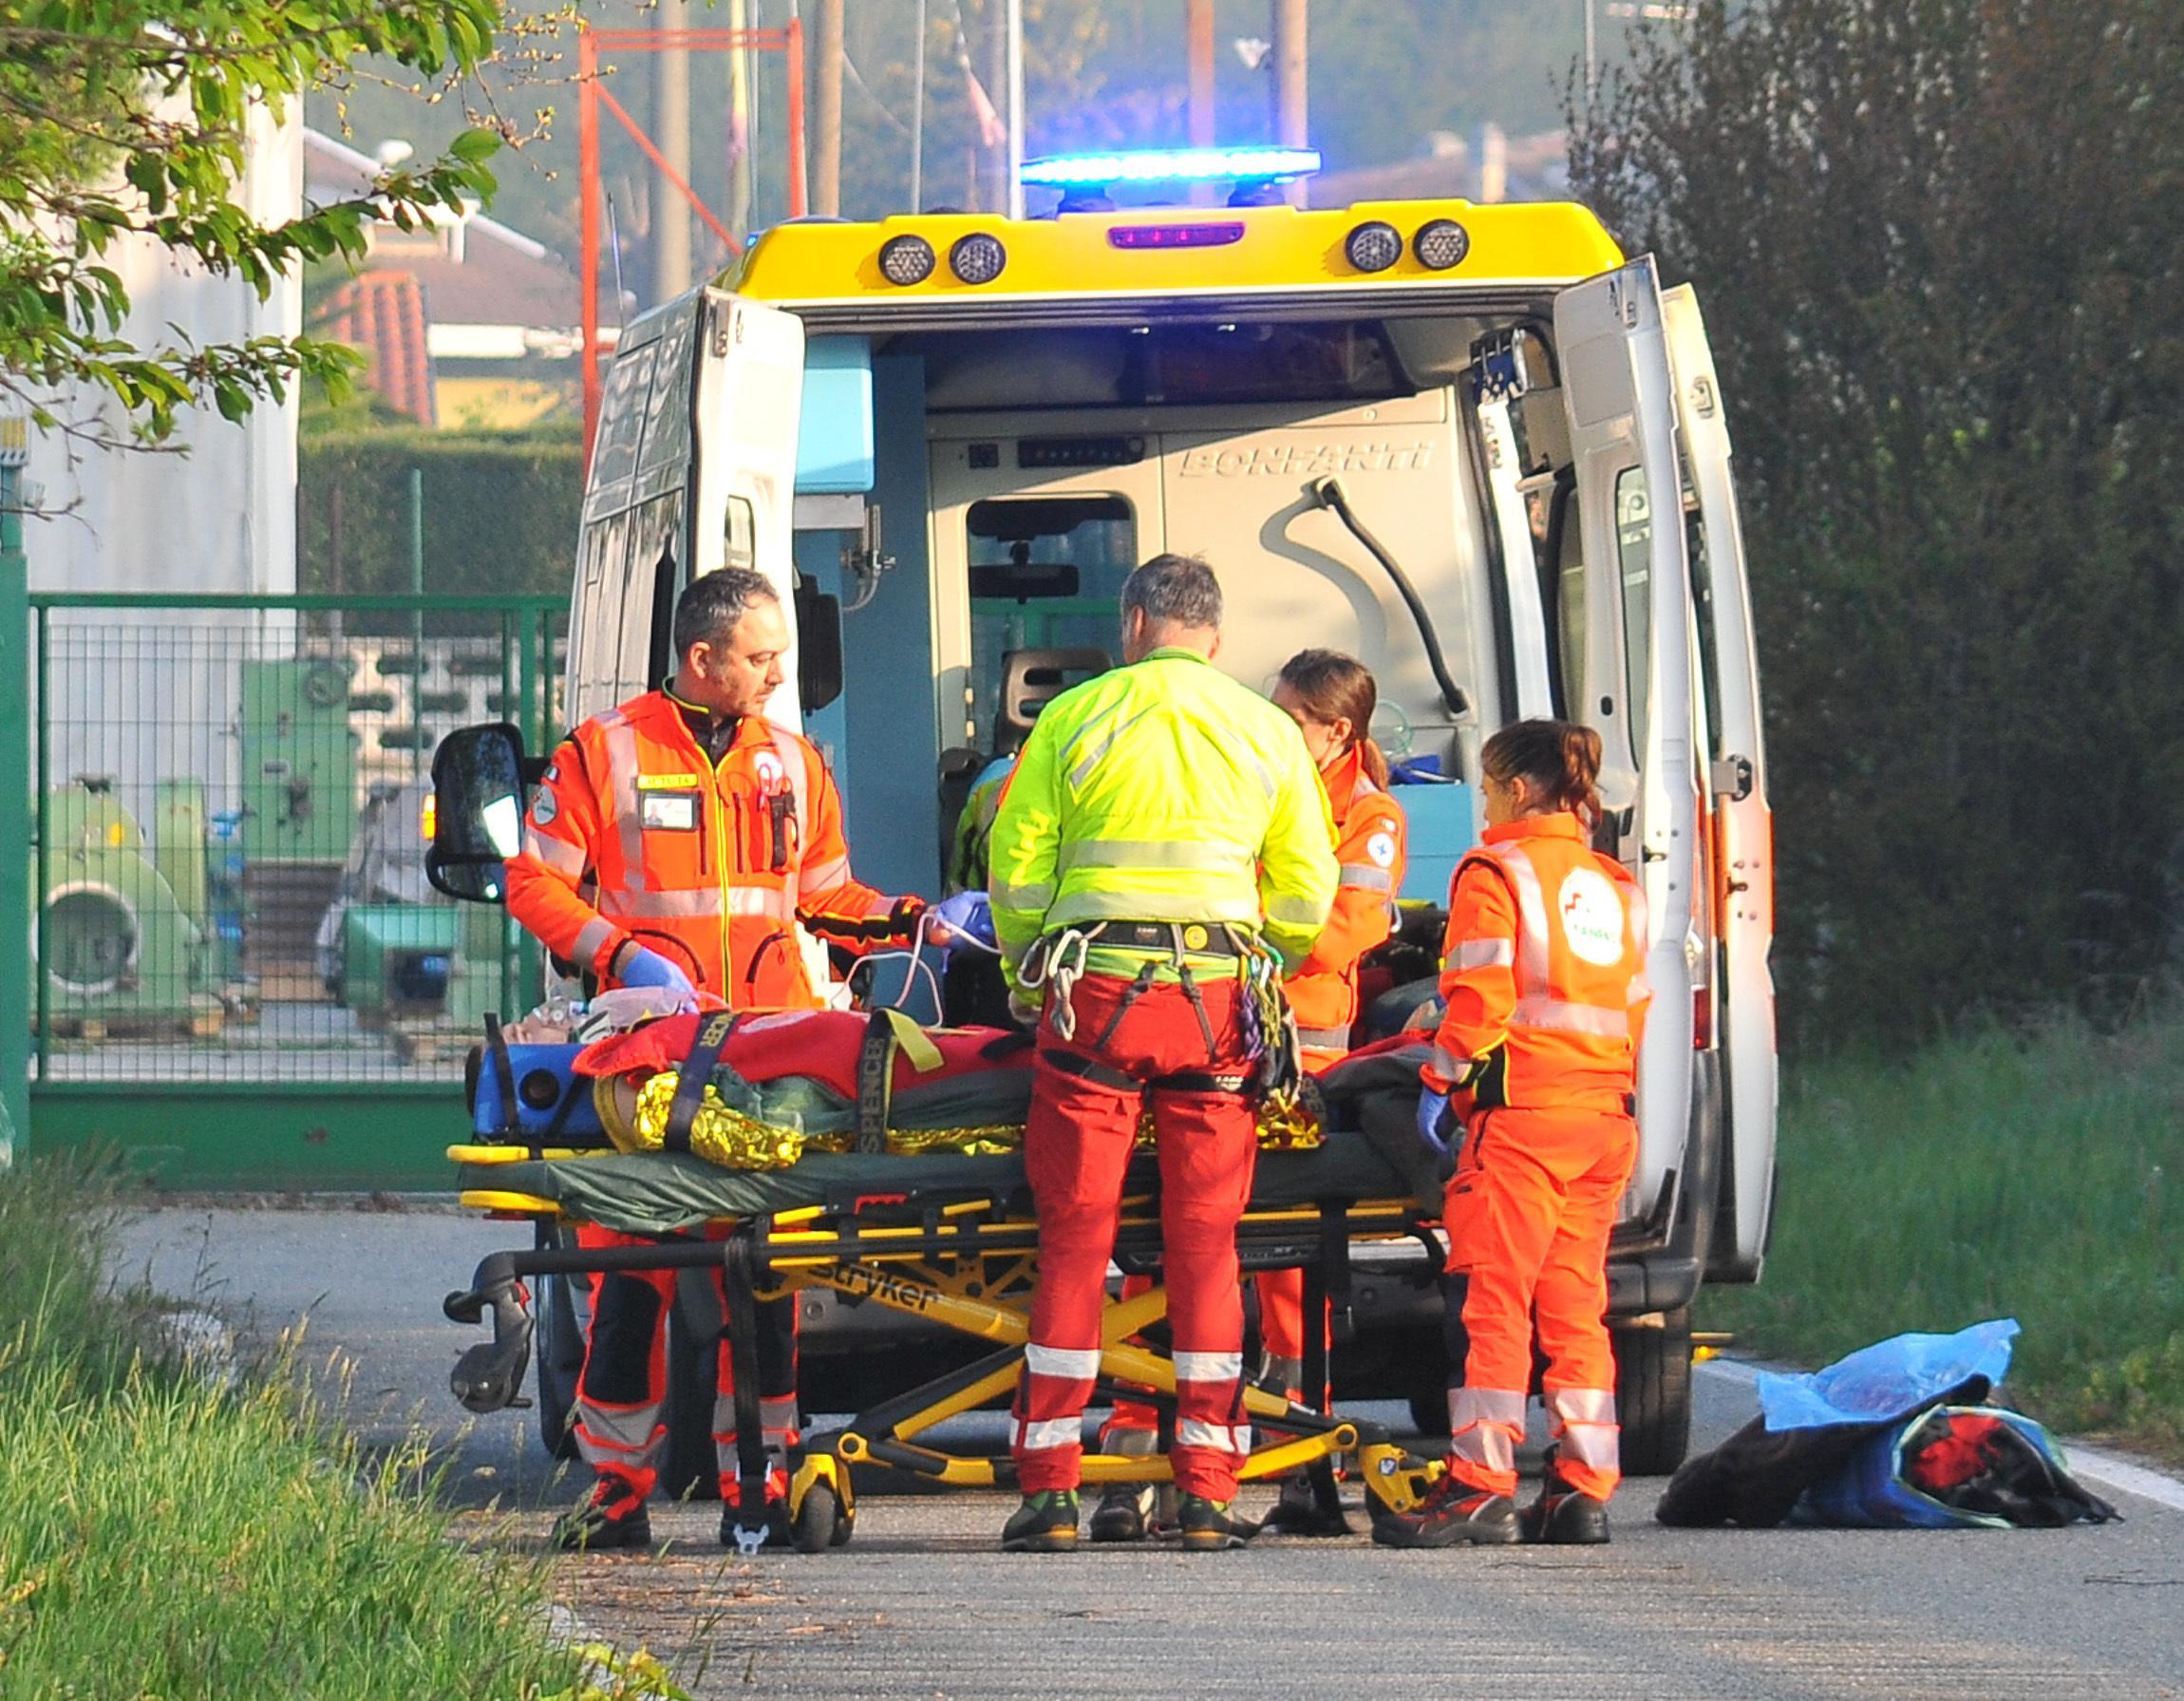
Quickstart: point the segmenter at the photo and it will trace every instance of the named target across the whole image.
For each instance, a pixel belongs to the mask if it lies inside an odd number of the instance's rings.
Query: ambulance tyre
[[[567,1463],[581,1458],[574,1428],[576,1389],[584,1354],[584,1338],[576,1306],[573,1277],[548,1275],[536,1279],[534,1354],[537,1366],[538,1427],[541,1440],[551,1457]],[[552,1250],[574,1244],[574,1233],[541,1223],[534,1238],[537,1250]]]
[[[1614,1326],[1611,1336],[1617,1373],[1616,1406],[1621,1431],[1621,1466],[1627,1476],[1670,1475],[1683,1462],[1688,1450],[1692,1400],[1690,1314],[1687,1306],[1666,1314],[1665,1327]]]
[[[816,1553],[845,1543],[849,1538],[850,1525],[842,1514],[839,1502],[833,1488],[824,1483],[814,1483],[806,1491],[797,1511],[792,1531],[793,1544],[801,1553]]]
[[[719,1345],[716,1332],[707,1332],[685,1315],[685,1304],[670,1306],[667,1356],[666,1437],[662,1447],[659,1493],[666,1500],[715,1500],[720,1497],[718,1454],[712,1436]]]

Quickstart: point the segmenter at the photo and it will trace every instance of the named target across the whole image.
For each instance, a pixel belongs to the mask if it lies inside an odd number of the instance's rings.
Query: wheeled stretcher
[[[881,1465],[953,1487],[1011,1484],[1011,1460],[935,1446],[929,1432],[951,1418],[1007,1396],[1021,1376],[1036,1268],[1037,1228],[1020,1153],[808,1152],[785,1168],[731,1170],[675,1150],[627,1153],[544,1143],[537,1125],[514,1138],[451,1147],[465,1207],[550,1228],[589,1223],[650,1238],[648,1246],[590,1249],[550,1244],[491,1255],[444,1307],[450,1319],[476,1324],[491,1313],[493,1339],[468,1348],[453,1371],[453,1390],[468,1409],[489,1413],[517,1401],[529,1357],[532,1330],[526,1277],[618,1270],[719,1268],[727,1297],[725,1346],[733,1356],[741,1505],[759,1506],[765,1469],[758,1406],[757,1302],[802,1289],[826,1288],[992,1343],[983,1357],[861,1411],[843,1427],[807,1436],[791,1465],[790,1511],[797,1546],[812,1552],[850,1539],[857,1468]],[[1351,1243],[1361,1239],[1418,1242],[1421,1279],[1439,1268],[1441,1254],[1406,1176],[1365,1133],[1336,1126],[1314,1150],[1262,1151],[1237,1246],[1244,1270],[1304,1269],[1308,1317],[1329,1305],[1338,1342],[1347,1328]],[[1337,1511],[1334,1463],[1347,1456],[1379,1508],[1408,1510],[1440,1468],[1410,1458],[1377,1426],[1308,1408],[1250,1386],[1243,1395],[1255,1444],[1240,1473],[1247,1481],[1306,1470],[1322,1507]],[[1176,1376],[1164,1337],[1165,1289],[1106,1302],[1095,1402],[1135,1398],[1161,1413],[1161,1451],[1148,1457],[1087,1453],[1082,1470],[1087,1484],[1168,1482]],[[1158,1276],[1160,1253],[1157,1168],[1149,1152],[1131,1165],[1115,1257],[1122,1271]],[[1325,1387],[1324,1342],[1309,1331],[1304,1385]]]

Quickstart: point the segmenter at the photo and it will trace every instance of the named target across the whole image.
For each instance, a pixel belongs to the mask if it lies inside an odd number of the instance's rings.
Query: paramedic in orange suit
[[[1635,1070],[1646,1004],[1647,911],[1641,888],[1620,864],[1588,846],[1598,815],[1599,736],[1588,728],[1536,719],[1503,728],[1481,752],[1487,830],[1456,871],[1440,987],[1448,1004],[1422,1076],[1420,1134],[1438,1144],[1459,1116],[1463,1142],[1444,1206],[1450,1271],[1468,1276],[1461,1318],[1469,1341],[1461,1386],[1451,1389],[1448,1473],[1416,1512],[1377,1521],[1375,1540],[1404,1548],[1534,1540],[1590,1544],[1608,1540],[1607,1503],[1619,1480],[1613,1359],[1605,1321],[1607,1243],[1636,1158]],[[1553,1442],[1541,1495],[1519,1515],[1514,1452],[1523,1439],[1535,1320]]]
[[[821,1001],[806,972],[798,927],[853,951],[908,939],[924,908],[917,898],[889,898],[852,878],[838,790],[817,747],[765,717],[765,703],[783,683],[791,633],[777,592],[762,575],[731,568],[697,578],[681,596],[673,619],[674,679],[579,726],[557,751],[532,801],[520,854],[507,862],[508,911],[559,957],[605,986],[653,986],[694,999],[701,992],[734,1010],[816,1007]],[[677,1283],[673,1271],[630,1271],[598,1277],[577,1391],[575,1439],[597,1476],[591,1498],[561,1520],[555,1536],[562,1546],[599,1548],[650,1544],[646,1504],[664,1435],[666,1323]],[[739,1520],[731,1356],[721,1351],[714,1422],[724,1503],[722,1540],[787,1539],[782,1463],[797,1439],[795,1301],[783,1298],[760,1307],[761,1408],[769,1459],[767,1507]],[[640,1238],[584,1226],[578,1243],[590,1247],[646,1244]]]

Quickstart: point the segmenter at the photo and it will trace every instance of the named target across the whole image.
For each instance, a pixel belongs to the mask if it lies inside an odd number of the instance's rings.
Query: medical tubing
[[[1452,714],[1460,715],[1469,712],[1468,699],[1452,678],[1430,614],[1403,567],[1357,517],[1337,479],[1329,475],[1309,483],[1308,492],[1319,504],[1334,512],[1349,531],[1385,571],[1403,600],[1418,630],[1443,703]]]

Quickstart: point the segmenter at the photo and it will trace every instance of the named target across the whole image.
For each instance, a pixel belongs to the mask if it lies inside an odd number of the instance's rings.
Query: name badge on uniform
[[[693,793],[670,793],[649,791],[640,795],[641,823],[646,830],[694,832],[698,824],[698,797]]]

